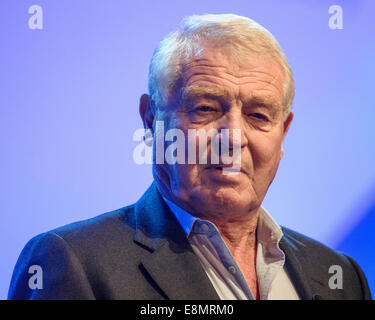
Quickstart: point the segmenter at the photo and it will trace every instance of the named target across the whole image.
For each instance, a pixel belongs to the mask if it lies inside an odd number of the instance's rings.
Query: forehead
[[[220,96],[226,99],[236,99],[247,100],[251,98],[267,100],[270,102],[282,104],[283,98],[283,83],[284,79],[283,72],[279,63],[273,58],[269,56],[255,54],[245,58],[239,58],[217,49],[205,49],[199,57],[188,59],[182,63],[182,72],[180,86],[183,97],[200,96]]]

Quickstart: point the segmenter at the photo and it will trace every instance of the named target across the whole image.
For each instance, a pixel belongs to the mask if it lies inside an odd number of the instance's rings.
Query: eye
[[[198,107],[193,111],[205,113],[206,112],[216,112],[216,108],[215,110],[213,107],[202,105],[204,106],[200,106]]]
[[[260,113],[250,113],[252,114],[248,114],[248,116],[261,120],[266,121],[268,121],[268,117]]]
[[[214,106],[206,105],[201,104],[203,105],[193,107],[189,112],[190,121],[198,123],[199,122],[212,121],[219,117],[221,113],[219,108]]]

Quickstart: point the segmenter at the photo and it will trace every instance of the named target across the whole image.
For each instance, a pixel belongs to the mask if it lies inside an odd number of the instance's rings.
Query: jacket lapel
[[[146,271],[153,281],[169,299],[186,299],[195,300],[205,299],[214,300],[219,299],[217,294],[189,243],[182,228],[163,200],[154,182],[141,199],[136,204],[135,209],[136,229],[134,241],[149,251],[150,255],[141,261],[141,265]]]
[[[300,246],[305,247],[305,245],[299,241],[289,234],[288,229],[283,228],[284,235],[280,242],[280,247],[284,252],[286,256],[285,266],[286,266],[288,273],[289,273],[298,293],[300,294],[301,299],[305,300],[318,299],[322,299],[318,292],[314,289],[315,285],[312,280],[322,285],[322,282],[318,279],[311,278],[310,276],[307,276],[304,270],[310,270],[312,265],[316,266],[316,262],[309,261],[304,255],[299,247]]]

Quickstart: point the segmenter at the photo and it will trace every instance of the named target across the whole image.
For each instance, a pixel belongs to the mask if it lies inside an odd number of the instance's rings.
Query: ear
[[[286,134],[288,131],[290,127],[290,125],[294,117],[294,115],[293,111],[290,111],[290,112],[287,118],[284,122],[284,128],[283,139],[284,139]]]
[[[139,112],[143,122],[144,128],[153,130],[153,122],[155,114],[154,106],[150,97],[148,94],[143,94],[140,99]]]
[[[294,117],[294,114],[291,110],[286,120],[284,120],[283,138],[282,138],[284,142],[284,140],[286,135],[290,127],[292,121]],[[281,160],[281,156],[282,158],[284,151],[282,146],[281,148],[281,154],[280,158]]]
[[[148,146],[152,146],[153,138],[153,123],[155,115],[155,110],[153,104],[149,95],[145,94],[143,94],[140,99],[139,112],[142,119],[145,130],[145,134],[144,139],[146,145]]]

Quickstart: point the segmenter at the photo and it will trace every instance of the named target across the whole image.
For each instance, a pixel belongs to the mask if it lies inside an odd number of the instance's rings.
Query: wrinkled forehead
[[[242,47],[224,46],[221,47],[216,45],[212,46],[211,44],[200,47],[194,47],[186,52],[182,53],[179,63],[180,63],[182,73],[187,71],[190,68],[194,66],[219,66],[240,74],[241,72],[265,63],[271,67],[276,69],[279,74],[283,77],[282,65],[280,59],[274,52],[264,53],[255,52]]]
[[[229,94],[227,88],[223,88],[223,83],[215,83],[215,79],[225,78],[228,87],[235,86],[240,87],[261,79],[260,86],[271,88],[275,95],[274,99],[281,102],[283,98],[283,91],[284,73],[278,61],[270,55],[260,54],[251,54],[241,58],[227,50],[223,50],[215,48],[210,48],[201,51],[199,55],[192,56],[188,57],[181,61],[181,74],[179,82],[179,97],[182,98],[196,94],[200,95],[214,92],[215,95],[228,96]],[[199,90],[199,86],[202,86],[202,90]]]

